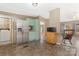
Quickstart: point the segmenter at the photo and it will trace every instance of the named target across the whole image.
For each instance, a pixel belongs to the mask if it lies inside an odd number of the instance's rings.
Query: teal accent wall
[[[27,26],[32,25],[33,27],[32,31],[29,31],[29,41],[38,40],[40,39],[40,34],[39,36],[40,30],[39,32],[40,26],[39,28],[40,24],[38,19],[33,19],[29,18],[27,19],[23,22],[27,24],[25,25],[29,25]]]
[[[37,32],[29,32],[29,41],[38,40],[39,40],[39,33]]]

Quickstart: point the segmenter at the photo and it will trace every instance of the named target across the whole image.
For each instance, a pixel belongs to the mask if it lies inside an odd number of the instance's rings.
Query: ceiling
[[[78,16],[79,14],[79,4],[61,4],[47,3],[39,3],[38,6],[34,7],[31,3],[0,3],[0,11],[2,11],[14,13],[23,15],[34,16],[43,16],[41,17],[49,18],[49,12],[54,9],[56,8],[60,8],[60,11],[61,21],[65,21],[74,20],[74,18],[76,17],[73,17],[77,15]],[[75,19],[75,20],[79,20],[77,19]],[[77,18],[78,18],[78,17],[77,17]]]

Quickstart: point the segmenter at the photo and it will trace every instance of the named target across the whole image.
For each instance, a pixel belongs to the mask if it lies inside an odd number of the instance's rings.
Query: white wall
[[[60,34],[60,8],[55,8],[57,9],[53,9],[50,13],[50,19],[49,26],[51,27],[55,27],[58,34],[59,32]]]

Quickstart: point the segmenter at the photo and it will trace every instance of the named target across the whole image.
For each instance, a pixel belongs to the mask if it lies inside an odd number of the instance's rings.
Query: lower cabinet
[[[57,33],[55,32],[46,32],[46,37],[47,39],[46,40],[48,43],[55,44],[57,43]]]

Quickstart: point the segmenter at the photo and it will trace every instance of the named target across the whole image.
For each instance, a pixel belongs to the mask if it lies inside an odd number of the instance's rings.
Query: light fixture
[[[31,4],[35,7],[38,6],[38,3],[33,3]]]

